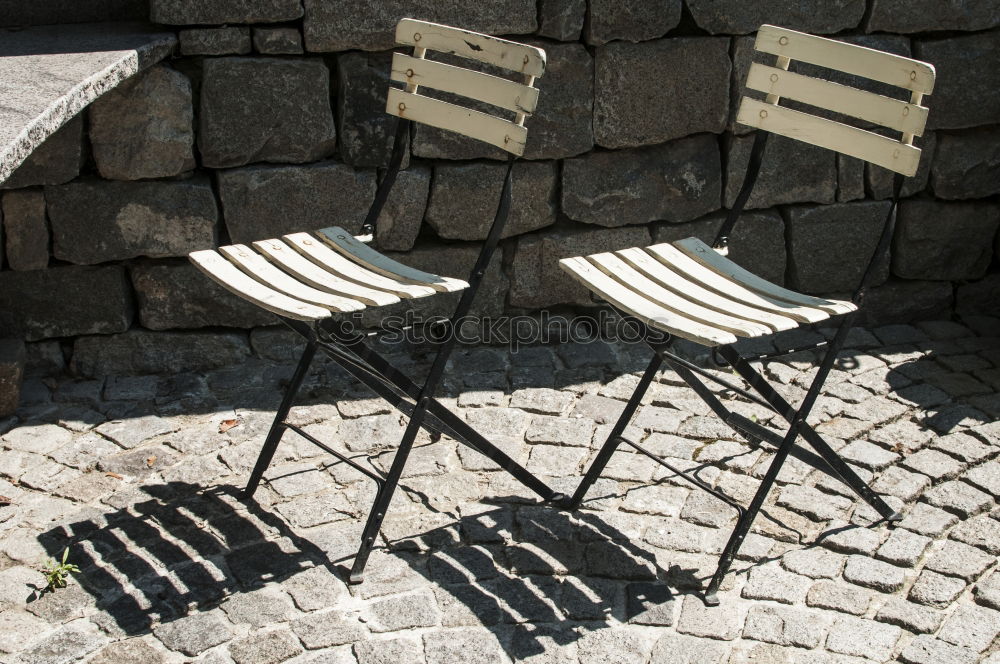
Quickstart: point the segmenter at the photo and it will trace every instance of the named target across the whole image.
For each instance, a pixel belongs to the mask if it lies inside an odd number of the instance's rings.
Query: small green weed
[[[78,566],[67,562],[68,556],[68,547],[65,547],[62,555],[61,562],[57,564],[55,560],[49,559],[41,573],[46,577],[47,584],[45,591],[53,592],[58,588],[62,588],[66,587],[70,573],[80,573]]]

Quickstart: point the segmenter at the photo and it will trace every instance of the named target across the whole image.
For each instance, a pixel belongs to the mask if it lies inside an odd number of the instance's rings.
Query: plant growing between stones
[[[68,546],[63,551],[60,563],[57,564],[55,560],[49,559],[42,571],[47,581],[47,585],[44,591],[54,592],[58,588],[64,588],[71,573],[81,573],[77,565],[67,562],[68,558]]]

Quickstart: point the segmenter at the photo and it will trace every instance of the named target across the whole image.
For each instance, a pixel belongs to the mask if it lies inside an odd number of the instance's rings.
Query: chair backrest
[[[546,56],[542,49],[452,27],[411,19],[403,19],[396,25],[396,44],[414,47],[412,56],[394,53],[391,78],[406,85],[405,89],[389,88],[386,112],[399,117],[453,132],[488,143],[518,156],[523,155],[527,134],[524,119],[536,109],[539,91],[533,87],[534,80],[545,72]],[[426,59],[426,51],[451,54],[515,72],[523,77],[523,83],[462,67]],[[485,113],[418,93],[421,86],[483,102],[497,108],[498,114]],[[500,117],[504,111],[513,114],[511,118]]]
[[[765,24],[757,33],[755,50],[777,56],[776,66],[753,63],[747,76],[746,88],[766,93],[764,101],[743,96],[737,118],[739,123],[837,151],[886,168],[906,176],[916,174],[921,150],[912,145],[914,136],[922,135],[929,110],[921,104],[923,96],[931,93],[935,79],[935,68],[928,63],[859,46]],[[822,79],[788,71],[791,61],[798,61],[891,85],[909,91],[909,102]],[[860,128],[779,105],[780,98],[787,98],[810,106],[859,119],[901,133],[898,140]]]

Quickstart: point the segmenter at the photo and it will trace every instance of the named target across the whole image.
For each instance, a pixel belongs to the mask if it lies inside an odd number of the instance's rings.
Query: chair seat
[[[282,237],[254,242],[252,247],[240,244],[224,246],[216,250],[197,251],[188,255],[191,262],[208,276],[228,290],[278,315],[298,320],[313,321],[329,317],[335,312],[359,311],[368,306],[381,306],[437,293],[458,291],[469,287],[465,281],[435,275],[398,263],[359,241],[340,227],[330,227],[311,233],[293,233]]]
[[[674,242],[560,260],[561,267],[590,290],[613,305],[661,331],[708,346],[736,343],[737,337],[752,338],[794,328],[803,323],[813,323],[855,310],[856,306],[851,302],[804,295],[771,283],[742,268],[700,240],[692,237]]]

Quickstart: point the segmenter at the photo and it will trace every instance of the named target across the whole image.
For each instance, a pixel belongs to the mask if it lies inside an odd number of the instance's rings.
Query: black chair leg
[[[248,499],[252,497],[259,485],[264,473],[272,460],[286,427],[285,421],[303,381],[313,361],[317,348],[317,343],[313,340],[309,340],[301,356],[291,381],[286,389],[283,397],[275,416],[244,492],[244,497]]]
[[[797,426],[793,425],[784,438],[749,506],[742,512],[721,556],[716,570],[705,591],[704,598],[705,603],[710,606],[718,606],[719,602],[717,593],[722,582],[770,491],[798,435]]]
[[[594,461],[591,465],[574,494],[563,506],[568,510],[576,510],[580,505],[587,492],[603,471],[621,441],[621,436],[634,414],[653,379],[662,364],[662,359],[655,352],[640,381]]]
[[[419,405],[412,414],[385,480],[380,487],[368,516],[361,538],[361,544],[351,567],[349,582],[355,585],[364,581],[363,572],[405,465],[426,412],[426,403],[422,409]]]
[[[775,411],[790,423],[798,419],[800,426],[800,433],[805,441],[827,462],[838,478],[889,522],[902,520],[902,515],[887,504],[884,499],[872,490],[857,474],[802,417],[798,415],[792,406],[754,370],[752,366],[731,347],[723,347],[719,350],[723,357],[772,407]],[[832,365],[851,326],[852,317],[844,321],[824,359],[823,365]],[[815,386],[817,393],[825,381],[829,368],[822,370],[822,366],[810,390]]]

